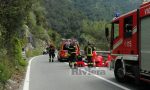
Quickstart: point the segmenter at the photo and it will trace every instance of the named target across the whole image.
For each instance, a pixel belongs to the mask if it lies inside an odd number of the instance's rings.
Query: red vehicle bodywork
[[[150,63],[147,59],[149,59],[148,54],[149,56],[150,55],[148,46],[142,44],[143,40],[146,40],[148,43],[150,39],[149,36],[148,36],[144,36],[143,32],[146,35],[146,31],[145,33],[144,30],[147,30],[147,33],[150,33],[150,28],[148,31],[147,29],[148,28],[149,28],[147,24],[148,22],[150,22],[150,2],[147,3],[142,5],[141,5],[139,9],[134,10],[121,16],[116,18],[112,21],[111,40],[110,46],[112,59],[115,63],[114,64],[114,71],[115,75],[119,82],[120,81],[124,79],[122,78],[123,79],[118,78],[117,73],[118,68],[123,68],[123,72],[122,70],[124,76],[123,77],[127,75],[128,76],[134,77],[136,79],[150,81],[150,70],[147,68],[150,68],[150,65],[147,63]],[[115,36],[117,29],[116,30],[115,25],[118,25],[118,35],[116,38]],[[145,49],[146,47],[145,51],[142,51],[144,47]],[[130,30],[130,32],[128,31],[126,30]],[[146,28],[146,24],[147,26],[147,28]],[[147,54],[147,57],[144,56],[146,56]],[[147,23],[145,23],[146,21]],[[126,36],[127,35],[129,36]]]
[[[60,53],[60,57],[65,59],[66,58],[67,60],[68,56],[68,51],[66,50],[60,50],[59,55]]]
[[[128,13],[124,15],[123,15],[120,17],[112,21],[114,22],[112,23],[120,21],[119,22],[119,36],[117,38],[113,39],[111,44],[112,46],[111,48],[113,49],[112,53],[115,54],[120,54],[118,53],[123,54],[136,54],[134,55],[138,54],[138,50],[137,47],[138,49],[137,42],[138,44],[137,37],[137,32],[136,34],[137,30],[137,10],[135,10],[133,11]],[[132,39],[130,38],[124,38],[124,18],[129,17],[129,16],[133,16],[133,26],[132,33],[133,31],[132,35],[133,33]]]
[[[69,46],[70,41],[71,43],[70,39],[66,39],[61,42],[60,51],[59,49],[58,57],[59,61],[68,61],[68,57],[69,57],[68,51],[66,47],[68,44]],[[76,40],[76,55],[79,55],[80,53],[80,48],[78,42]]]

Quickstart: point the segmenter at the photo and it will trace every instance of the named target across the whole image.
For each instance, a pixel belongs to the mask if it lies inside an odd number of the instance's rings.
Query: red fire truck
[[[115,77],[117,81],[123,82],[125,81],[127,76],[131,76],[131,77],[135,78],[135,81],[139,81],[142,80],[150,82],[150,2],[149,2],[142,4],[139,9],[134,10],[130,12],[115,18],[113,20],[111,24],[111,33],[110,38],[111,36],[110,43],[111,54],[114,62],[113,64]],[[106,37],[109,38],[109,29],[107,28],[105,29],[106,35]]]

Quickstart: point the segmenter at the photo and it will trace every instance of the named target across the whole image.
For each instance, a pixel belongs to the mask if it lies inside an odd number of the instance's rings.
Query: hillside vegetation
[[[43,49],[48,43],[52,42],[52,39],[53,35],[51,36],[52,33],[57,34],[56,32],[51,30],[48,26],[46,16],[45,17],[46,13],[44,6],[43,8],[42,1],[40,0],[0,0],[0,90],[3,90],[9,79],[10,79],[16,82],[20,82],[21,78],[22,76],[23,78],[23,73],[27,64],[27,61],[23,59],[25,59],[22,55],[22,50],[25,50],[27,57],[28,58],[32,56],[41,54]]]
[[[54,43],[58,48],[61,38],[71,38],[73,37],[79,40],[80,44],[82,47],[89,42],[94,43],[98,49],[108,50],[107,43],[104,34],[104,29],[106,24],[111,21],[113,17],[115,12],[119,12],[122,14],[139,7],[141,0],[0,0],[0,90],[6,88],[4,87],[9,79],[16,81],[20,78],[16,75],[22,76],[24,71],[27,64],[22,55],[22,50],[25,50],[27,58],[37,55],[41,54],[42,50],[50,43]]]
[[[48,26],[50,27],[61,35],[62,37],[67,38],[75,37],[76,38],[81,42],[83,42],[79,44],[85,45],[89,40],[89,42],[96,43],[96,46],[99,48],[106,49],[106,40],[104,36],[104,30],[106,23],[110,22],[116,12],[118,12],[122,14],[139,7],[139,6],[141,2],[140,0],[44,0],[44,5],[46,9],[48,22]]]

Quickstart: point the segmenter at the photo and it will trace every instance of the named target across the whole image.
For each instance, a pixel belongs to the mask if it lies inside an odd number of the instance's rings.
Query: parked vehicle
[[[141,79],[142,80],[150,82],[150,40],[150,2],[147,2],[140,6],[140,8],[115,18],[112,22],[111,33],[110,47],[111,49],[111,55],[115,63],[114,66],[114,72],[115,76],[118,81],[123,82],[125,81],[127,77],[125,76],[130,76],[136,79],[134,80],[138,83]],[[106,33],[106,37],[109,37],[109,30],[107,27],[105,30]]]
[[[68,61],[68,59],[69,55],[68,50],[71,40],[72,39],[63,39],[60,45],[60,48],[58,54],[58,59],[60,62],[63,61]],[[79,45],[77,41],[73,41],[76,42],[76,54],[79,55],[80,53],[80,49]]]
[[[43,55],[49,54],[48,53],[48,52],[45,48],[45,50],[43,50],[43,53],[42,51]]]
[[[48,47],[47,47],[43,50],[42,54],[44,55],[48,54]]]

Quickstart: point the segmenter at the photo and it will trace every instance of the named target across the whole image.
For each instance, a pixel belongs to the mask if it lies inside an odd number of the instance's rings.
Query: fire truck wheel
[[[116,63],[114,72],[116,80],[120,82],[125,82],[126,78],[123,67],[122,68],[122,63],[120,62],[121,63]]]

